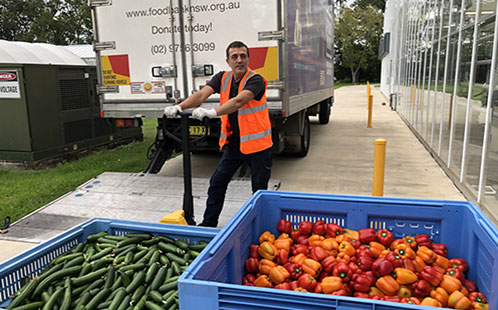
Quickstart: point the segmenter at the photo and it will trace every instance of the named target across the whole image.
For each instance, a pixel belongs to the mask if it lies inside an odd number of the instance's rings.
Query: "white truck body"
[[[275,134],[283,141],[285,135],[303,135],[304,111],[310,116],[319,113],[319,103],[329,102],[328,113],[333,100],[333,22],[333,0],[241,0],[237,1],[181,0],[90,0],[93,14],[95,40],[94,45],[100,77],[98,90],[100,94],[103,116],[111,118],[130,118],[139,117],[160,118],[166,106],[178,103],[205,85],[217,71],[230,70],[226,62],[226,48],[231,41],[242,41],[250,48],[250,68],[264,76],[268,82],[267,98]],[[289,128],[280,133],[282,123],[294,114],[298,125],[294,131]],[[219,95],[213,95],[203,106],[212,107],[218,105]]]

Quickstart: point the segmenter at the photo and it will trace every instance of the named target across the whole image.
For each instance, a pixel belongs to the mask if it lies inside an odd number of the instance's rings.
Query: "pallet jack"
[[[182,145],[183,173],[184,179],[184,185],[183,208],[166,215],[159,221],[162,223],[189,225],[196,225],[194,218],[194,206],[192,192],[192,183],[191,160],[190,145],[206,138],[209,132],[209,118],[204,118],[202,124],[205,128],[204,135],[197,138],[192,139],[190,135],[189,118],[192,114],[192,111],[180,111],[176,114],[181,117],[181,127],[169,132],[167,125],[167,117],[163,115],[163,131],[164,135],[174,140]]]

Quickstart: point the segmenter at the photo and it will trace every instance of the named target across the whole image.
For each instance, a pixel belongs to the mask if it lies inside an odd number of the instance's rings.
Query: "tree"
[[[359,6],[363,8],[367,8],[368,6],[372,6],[383,11],[381,12],[385,12],[386,0],[356,0],[355,3],[356,6]]]
[[[342,66],[350,69],[352,82],[357,84],[359,75],[361,69],[365,70],[373,63],[380,63],[377,58],[378,46],[382,34],[383,24],[383,15],[381,11],[370,6],[365,8],[358,6],[352,8],[343,7],[336,19],[335,32],[335,40],[339,53],[342,57]]]
[[[0,16],[2,16],[0,23],[0,38],[12,41],[40,42],[49,43],[60,45],[90,43],[92,39],[91,16],[90,9],[86,3],[86,0],[0,0]]]

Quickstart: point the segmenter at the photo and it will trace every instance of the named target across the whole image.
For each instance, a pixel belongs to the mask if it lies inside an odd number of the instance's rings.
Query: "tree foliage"
[[[379,9],[369,6],[364,8],[359,6],[353,8],[343,7],[336,19],[335,30],[335,41],[338,53],[343,63],[339,65],[350,70],[352,82],[357,84],[360,70],[372,69],[372,65],[380,66],[380,61],[377,59],[379,42],[382,35],[383,27],[383,14]]]
[[[355,3],[356,6],[359,6],[363,8],[367,8],[369,6],[379,9],[383,12],[385,11],[386,1],[387,0],[356,0]]]
[[[12,41],[41,42],[59,45],[91,43],[92,39],[92,33],[91,12],[85,0],[0,0],[0,16],[2,16],[0,23],[0,38]]]

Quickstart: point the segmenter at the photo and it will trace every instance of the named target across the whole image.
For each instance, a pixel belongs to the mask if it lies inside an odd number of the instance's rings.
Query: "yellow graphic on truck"
[[[103,84],[107,86],[126,85],[130,85],[130,75],[128,55],[113,55],[111,56],[101,56],[103,83]]]

